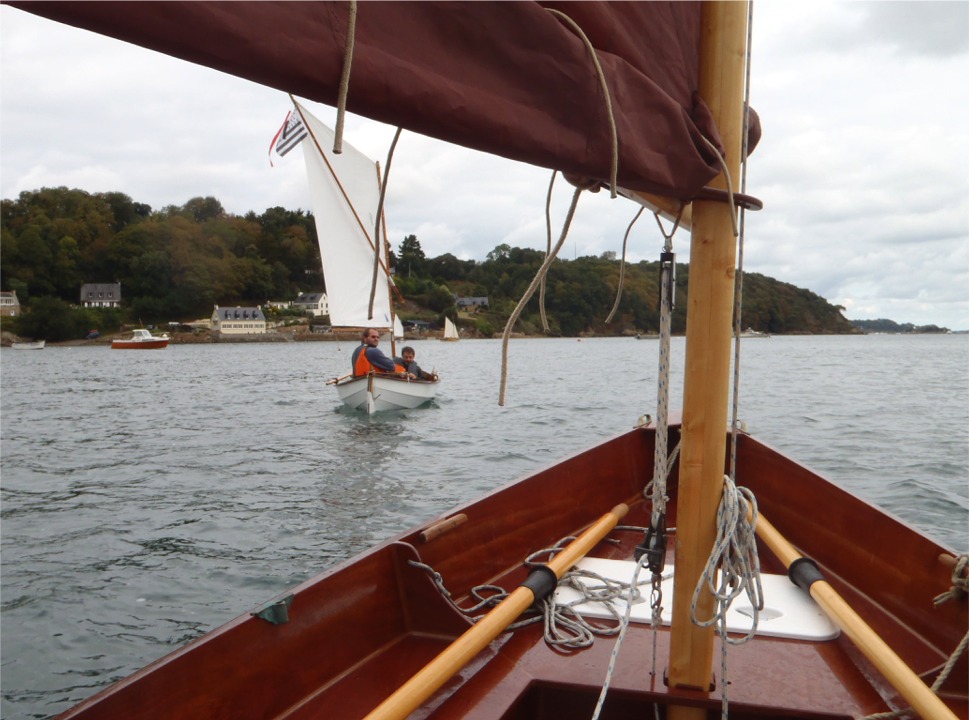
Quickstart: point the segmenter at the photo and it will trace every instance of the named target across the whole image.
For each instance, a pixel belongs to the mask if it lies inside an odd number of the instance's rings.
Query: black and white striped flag
[[[284,156],[299,144],[307,135],[307,130],[299,113],[294,111],[290,111],[279,130],[273,138],[270,148],[270,163],[272,164],[271,154],[274,148],[278,155]]]

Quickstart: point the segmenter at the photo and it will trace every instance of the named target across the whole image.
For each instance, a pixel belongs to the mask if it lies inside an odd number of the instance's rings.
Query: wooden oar
[[[528,585],[534,585],[531,575],[529,581],[519,587],[390,696],[367,716],[365,720],[403,720],[472,659],[534,602],[537,593]],[[546,567],[553,572],[556,580],[572,567],[615,527],[628,510],[628,505],[619,504],[553,557]],[[554,590],[554,582],[549,577],[549,582]]]
[[[926,720],[956,720],[956,716],[944,703],[840,596],[821,575],[813,561],[803,557],[760,513],[755,531],[787,568],[796,565],[792,578],[799,586],[807,590],[825,613],[842,630],[910,705]]]

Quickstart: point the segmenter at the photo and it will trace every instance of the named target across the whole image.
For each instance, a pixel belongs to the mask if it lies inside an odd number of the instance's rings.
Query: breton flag
[[[272,166],[272,160],[271,155],[274,148],[279,156],[284,156],[299,144],[307,135],[307,130],[303,122],[302,118],[298,112],[290,111],[287,115],[282,125],[274,137],[271,143],[269,152],[270,156],[270,163]]]

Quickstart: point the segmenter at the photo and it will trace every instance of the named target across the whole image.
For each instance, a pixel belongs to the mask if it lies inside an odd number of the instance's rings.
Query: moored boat
[[[35,340],[37,341],[21,342],[14,342],[10,345],[13,349],[22,350],[39,350],[45,348],[46,340]]]
[[[157,335],[153,335],[146,329],[135,329],[132,333],[131,337],[112,340],[111,349],[145,350],[166,348],[170,342],[170,338],[167,334]]]

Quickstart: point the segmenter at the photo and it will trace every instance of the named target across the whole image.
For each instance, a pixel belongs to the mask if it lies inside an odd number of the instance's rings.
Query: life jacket
[[[369,360],[366,353],[367,347],[362,345],[358,353],[354,364],[353,373],[355,377],[365,376],[372,372],[389,372],[375,367]],[[395,372],[402,373],[406,372],[405,368],[395,362]]]

